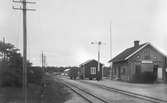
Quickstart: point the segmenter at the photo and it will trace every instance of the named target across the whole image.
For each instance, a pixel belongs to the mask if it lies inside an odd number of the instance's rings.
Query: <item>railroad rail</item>
[[[92,83],[84,81],[80,81],[80,82],[94,86],[104,89],[109,91],[118,93],[130,96],[131,97],[137,98],[148,101],[154,103],[167,103],[167,100],[165,100],[157,98],[144,95],[135,93],[133,92],[123,90],[116,88],[111,87],[103,85]]]
[[[82,88],[80,88],[75,85],[65,81],[61,79],[62,83],[67,87],[70,88],[70,89],[81,97],[85,99],[88,103],[110,103],[113,101],[110,101],[101,97],[98,96]]]

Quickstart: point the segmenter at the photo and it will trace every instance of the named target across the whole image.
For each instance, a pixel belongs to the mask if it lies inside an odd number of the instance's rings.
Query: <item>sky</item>
[[[103,45],[101,45],[101,56],[100,58],[102,63],[108,65],[108,61],[115,56],[125,49],[133,46],[133,41],[138,40],[142,43],[149,42],[163,52],[167,54],[167,45],[165,45],[165,41],[167,41],[167,0],[28,0],[38,2],[35,4],[28,4],[28,8],[36,9],[36,11],[28,11],[27,18],[27,24],[28,46],[27,51],[28,59],[35,65],[41,65],[41,55],[42,51],[47,57],[46,61],[48,66],[77,66],[82,63],[90,59],[97,59],[97,45],[92,45],[91,42],[95,42],[102,41]],[[10,0],[0,0],[0,39],[5,38],[6,42],[9,42],[13,44],[22,51],[22,11],[12,9],[12,6],[19,7],[23,5],[14,3]],[[112,38],[110,43],[110,34]]]

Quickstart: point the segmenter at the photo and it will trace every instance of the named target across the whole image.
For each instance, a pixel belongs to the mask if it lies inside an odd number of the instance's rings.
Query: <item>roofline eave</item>
[[[111,62],[113,61],[109,62],[109,63],[113,62],[111,63],[116,63],[125,62],[129,60],[127,59],[128,60],[123,60],[117,61]]]
[[[150,45],[150,43],[147,43],[141,47],[134,52],[130,55],[125,58],[125,60],[127,60],[131,57],[137,53],[141,50],[148,45]]]

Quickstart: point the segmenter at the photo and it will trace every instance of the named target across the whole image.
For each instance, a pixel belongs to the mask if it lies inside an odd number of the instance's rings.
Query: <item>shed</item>
[[[98,67],[98,61],[97,61],[93,59],[91,60],[89,60],[79,65],[79,77],[80,79],[84,79],[89,78],[87,79],[92,80],[94,78],[98,79],[96,80],[101,80],[102,78],[102,68],[103,64],[101,63],[99,63],[100,64],[99,68],[100,66],[99,70]]]
[[[64,71],[64,75],[66,75],[67,76],[70,70],[71,69],[65,69]]]

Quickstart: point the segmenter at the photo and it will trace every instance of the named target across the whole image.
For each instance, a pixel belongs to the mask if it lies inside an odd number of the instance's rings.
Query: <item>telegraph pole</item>
[[[5,37],[3,37],[3,42],[5,45]]]
[[[43,65],[43,50],[42,52],[41,57],[42,69],[44,72]]]
[[[27,80],[27,11],[35,11],[35,9],[27,9],[27,4],[34,4],[37,2],[27,2],[26,0],[22,0],[18,1],[13,0],[14,3],[18,3],[22,4],[22,8],[21,5],[18,9],[18,7],[14,7],[13,5],[13,9],[18,10],[22,10],[23,18],[23,89],[24,99],[25,101],[23,102],[27,103],[27,83],[28,85]]]
[[[47,72],[46,67],[46,55],[44,55],[44,71]]]
[[[3,47],[5,50],[5,37],[3,37]],[[3,50],[3,59],[5,62],[5,52]]]
[[[43,52],[42,50],[41,59],[42,57],[41,63],[42,61],[42,69],[45,73],[47,71],[45,70],[46,64],[46,56]]]
[[[110,57],[112,60],[112,28],[111,30],[112,23],[110,21]],[[110,64],[111,69],[110,70],[110,79],[113,79],[113,74],[112,61]]]

